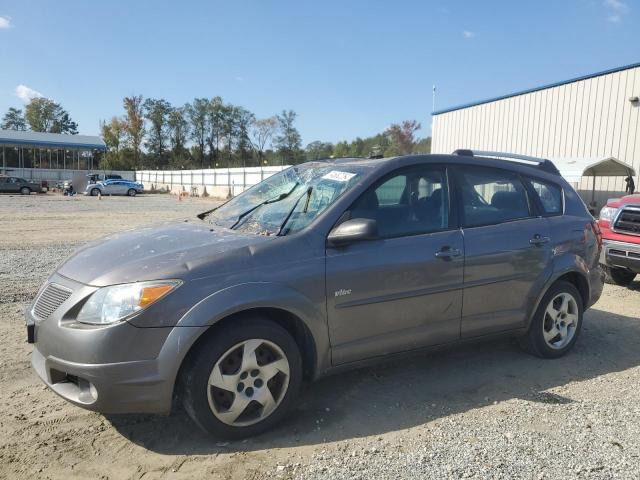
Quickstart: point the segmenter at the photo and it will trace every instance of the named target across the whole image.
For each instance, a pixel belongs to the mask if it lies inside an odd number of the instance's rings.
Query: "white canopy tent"
[[[561,174],[568,182],[576,183],[580,182],[582,177],[592,177],[592,203],[595,199],[595,191],[596,177],[635,176],[636,174],[634,167],[613,157],[605,157],[595,158],[560,158],[554,157],[550,158]]]

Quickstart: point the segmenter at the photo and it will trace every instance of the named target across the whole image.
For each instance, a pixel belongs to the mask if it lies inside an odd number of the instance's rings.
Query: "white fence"
[[[229,196],[234,196],[289,166],[268,166],[266,167],[227,168],[193,170],[144,170],[135,172],[136,180],[144,184],[146,189],[168,189],[174,193],[184,192],[201,195],[205,193],[215,197],[225,198]]]

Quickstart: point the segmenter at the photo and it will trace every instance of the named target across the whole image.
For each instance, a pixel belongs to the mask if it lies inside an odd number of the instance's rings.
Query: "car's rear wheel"
[[[212,331],[210,336],[202,342],[190,356],[181,379],[181,392],[184,407],[191,418],[205,431],[217,437],[236,439],[255,435],[269,429],[281,420],[293,404],[300,388],[302,376],[302,363],[298,346],[289,333],[277,324],[262,318],[241,319],[243,320]]]
[[[20,190],[20,193],[23,195],[30,195],[31,193],[31,192],[30,188],[26,187],[22,187]]]
[[[137,193],[135,189],[129,189],[127,193],[128,196],[132,197],[136,196],[136,192]]]
[[[575,286],[569,282],[558,281],[545,294],[532,320],[528,333],[520,339],[522,346],[531,353],[543,358],[555,358],[565,355],[573,346],[577,340],[582,325],[583,315],[583,305],[581,295]]]
[[[92,188],[90,194],[91,192],[91,196],[97,196],[101,193],[100,192],[99,188]]]
[[[605,280],[607,283],[614,284],[621,286],[629,286],[636,276],[636,273],[628,269],[620,267],[611,267],[607,266],[604,269],[606,275]]]

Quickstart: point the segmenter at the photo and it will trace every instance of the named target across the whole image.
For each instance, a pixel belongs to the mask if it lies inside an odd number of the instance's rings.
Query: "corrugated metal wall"
[[[435,115],[433,119],[432,153],[449,153],[459,148],[499,151],[544,157],[592,157],[613,156],[634,166],[640,172],[640,105],[631,103],[628,98],[640,95],[640,66],[624,70],[474,106]],[[624,178],[598,178],[596,182],[597,198],[599,206],[609,197],[620,195],[624,190]],[[591,178],[584,178],[578,187],[585,198],[590,198]],[[635,185],[640,189],[640,173]]]

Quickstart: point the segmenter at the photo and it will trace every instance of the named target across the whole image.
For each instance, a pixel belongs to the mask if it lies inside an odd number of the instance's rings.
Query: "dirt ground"
[[[168,417],[144,416],[106,416],[73,407],[44,387],[30,368],[31,345],[27,344],[22,312],[45,277],[81,243],[118,230],[170,219],[187,217],[211,207],[212,203],[196,199],[180,202],[168,195],[151,195],[134,198],[70,198],[52,195],[0,196],[0,478],[99,478],[103,479],[208,478],[363,478],[640,478],[640,281],[627,288],[607,286],[599,303],[586,313],[583,331],[574,351],[560,360],[546,361],[523,354],[511,340],[462,347],[330,377],[305,387],[298,407],[280,428],[254,439],[230,443],[213,440],[198,431],[181,412]]]

